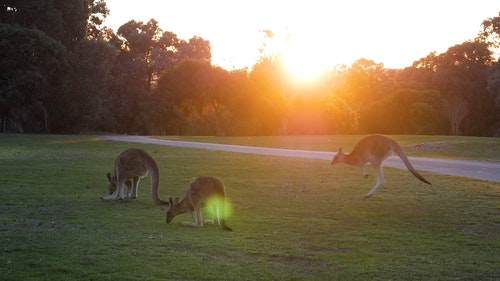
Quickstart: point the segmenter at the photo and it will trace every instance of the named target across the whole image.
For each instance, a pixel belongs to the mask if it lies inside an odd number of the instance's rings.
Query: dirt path
[[[145,136],[131,136],[105,135],[99,137],[108,140],[125,142],[144,143],[179,147],[203,149],[255,154],[289,157],[331,160],[334,154],[333,152],[285,149],[256,147],[233,145],[179,141],[174,141],[157,139]],[[496,162],[473,161],[467,160],[455,160],[434,158],[412,157],[408,157],[416,170],[430,171],[435,173],[453,175],[492,181],[500,182],[500,163]],[[403,163],[396,155],[388,158],[384,163],[384,166],[402,169],[406,169]]]

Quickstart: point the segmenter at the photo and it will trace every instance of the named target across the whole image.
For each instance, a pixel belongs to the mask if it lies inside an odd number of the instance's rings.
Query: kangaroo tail
[[[225,219],[221,219],[221,226],[222,230],[227,231],[233,231],[232,228],[228,227],[225,222]]]
[[[393,144],[393,149],[396,154],[400,157],[406,166],[409,171],[418,179],[423,182],[427,184],[431,184],[431,183],[418,173],[411,164],[408,158],[401,147],[394,141]]]
[[[153,159],[151,157],[151,161],[149,161],[151,164],[150,170],[151,178],[151,188],[152,198],[156,205],[169,205],[169,202],[161,200],[158,195],[159,189],[159,171],[158,167]]]

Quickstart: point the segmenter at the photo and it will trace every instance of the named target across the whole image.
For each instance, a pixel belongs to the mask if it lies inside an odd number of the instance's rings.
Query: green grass
[[[448,158],[493,161],[500,161],[500,138],[468,137],[442,136],[425,136],[403,135],[398,135],[394,136],[390,136],[403,146],[404,149],[409,155],[418,156]],[[193,137],[163,136],[162,139],[217,143],[282,148],[327,151],[337,151],[339,147],[343,147],[345,151],[350,151],[354,146],[364,135],[321,135],[317,136],[292,136],[278,137],[274,136],[252,137]]]
[[[363,179],[356,168],[345,166],[332,167],[326,161],[275,157],[104,141],[90,136],[58,136],[0,135],[0,280],[365,280],[498,280],[500,275],[500,188],[499,183],[422,172],[434,184],[430,187],[419,182],[407,171],[385,168],[387,184],[371,199],[363,200],[363,196],[374,186],[374,176]],[[149,177],[141,182],[138,199],[128,202],[106,202],[99,199],[107,193],[105,173],[112,169],[115,156],[128,147],[140,147],[149,152],[158,163],[161,170],[160,197],[183,196],[191,177],[199,175],[214,175],[225,181],[232,214],[226,222],[235,232],[224,232],[214,226],[197,229],[181,226],[180,222],[190,219],[188,215],[177,216],[171,224],[165,224],[165,210],[152,204],[149,187]]]

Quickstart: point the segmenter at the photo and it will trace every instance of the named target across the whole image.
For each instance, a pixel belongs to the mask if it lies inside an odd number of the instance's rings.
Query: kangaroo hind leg
[[[376,186],[371,189],[369,193],[366,194],[364,198],[366,198],[370,197],[378,191],[378,189],[382,187],[385,182],[382,170],[382,166],[380,165],[374,165],[373,168],[375,172],[377,181]]]
[[[218,219],[218,211],[217,206],[215,203],[212,207],[212,220],[204,220],[204,224],[212,224],[214,225]]]
[[[140,179],[139,177],[134,177],[133,180],[131,190],[128,187],[127,198],[130,199],[136,199],[138,196],[138,187]]]
[[[361,168],[361,172],[363,177],[366,178],[369,176],[367,172],[366,174],[365,167],[365,165],[363,165],[359,168]]]

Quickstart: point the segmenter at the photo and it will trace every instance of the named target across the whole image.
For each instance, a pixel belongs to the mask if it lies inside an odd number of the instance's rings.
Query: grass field
[[[326,161],[239,154],[226,152],[109,142],[90,136],[0,135],[0,280],[500,280],[500,183],[421,172],[433,185],[422,184],[407,171],[385,168],[387,185],[371,198],[363,201],[363,197],[374,185],[374,175],[364,180],[356,168],[345,166],[332,167]],[[141,147],[151,154],[160,167],[160,197],[183,196],[191,177],[202,175],[213,175],[225,182],[231,216],[226,221],[235,232],[225,232],[214,226],[198,229],[181,226],[180,222],[190,219],[188,215],[177,216],[171,225],[165,223],[165,209],[155,206],[151,198],[148,177],[141,182],[138,199],[125,202],[106,202],[99,199],[107,193],[105,173],[112,169],[115,156],[128,147]],[[472,151],[484,151],[484,144],[470,143],[463,139],[447,138],[448,143],[456,142],[470,148],[468,155],[460,156],[452,152],[444,157],[498,159],[494,152],[475,157]],[[269,138],[263,142],[284,143],[299,142],[292,139]],[[333,140],[323,147],[343,145],[348,150],[349,142]],[[409,154],[440,154],[435,152],[414,152],[405,147]],[[302,144],[295,144],[305,150],[304,136]],[[437,136],[432,142],[444,141]],[[415,143],[415,139],[408,139],[407,144]]]

